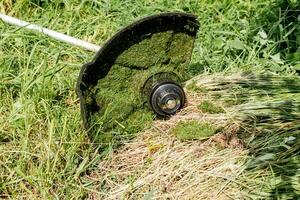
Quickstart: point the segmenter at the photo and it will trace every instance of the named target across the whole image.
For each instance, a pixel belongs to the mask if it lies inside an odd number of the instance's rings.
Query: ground
[[[94,191],[91,197],[94,199],[106,198],[111,199],[138,199],[142,198],[157,199],[229,199],[229,196],[236,199],[245,195],[242,191],[243,187],[239,185],[238,175],[243,171],[243,165],[247,151],[235,136],[228,138],[222,132],[207,140],[203,140],[187,141],[183,142],[174,135],[171,130],[180,122],[193,120],[199,122],[213,122],[217,126],[224,125],[227,121],[216,117],[201,114],[196,108],[198,103],[203,98],[190,95],[188,106],[175,116],[168,120],[157,120],[150,129],[138,135],[137,138],[129,142],[116,152],[111,152],[106,159],[99,163],[99,170],[95,171],[85,178],[94,181]]]
[[[80,69],[83,64],[92,60],[94,53],[53,40],[42,35],[0,22],[0,197],[11,199],[77,199],[111,197],[133,198],[138,197],[147,199],[184,197],[188,199],[196,198],[193,194],[204,199],[219,198],[258,199],[262,198],[277,199],[297,199],[299,195],[299,125],[299,108],[298,102],[286,101],[268,106],[283,108],[271,120],[264,121],[257,126],[256,119],[239,116],[243,123],[227,123],[229,118],[226,112],[231,112],[230,107],[243,102],[246,98],[242,95],[237,99],[224,95],[224,103],[212,100],[221,97],[204,78],[212,76],[213,80],[228,77],[225,81],[235,81],[240,72],[245,74],[253,72],[257,74],[271,73],[273,78],[278,74],[282,76],[295,76],[299,67],[299,14],[299,1],[268,0],[241,1],[235,0],[219,1],[209,0],[199,1],[193,0],[183,1],[147,0],[135,1],[112,0],[108,1],[50,0],[1,0],[0,5],[1,12],[101,45],[122,27],[144,16],[165,11],[180,11],[191,12],[199,16],[201,26],[196,42],[191,63],[187,69],[192,77],[201,74],[192,86],[187,86],[189,97],[188,106],[168,121],[155,121],[153,125],[140,133],[136,137],[117,149],[109,147],[100,150],[100,144],[93,143],[81,125],[79,102],[74,89]],[[199,121],[209,119],[210,113],[202,109],[200,105],[204,97],[216,106],[224,109],[226,113],[218,112],[218,124],[226,123],[217,135],[205,140],[180,141],[169,131],[177,122],[190,119]],[[294,98],[298,91],[295,83],[288,80],[289,90],[288,94]],[[248,111],[258,105],[247,104],[247,107],[237,107],[241,110]],[[238,137],[233,133],[238,133],[242,125],[243,134]],[[284,94],[286,88],[274,88]],[[266,79],[262,77],[256,82],[259,87],[261,81]]]
[[[251,74],[251,89],[245,92],[237,91],[236,87],[244,84],[248,81],[249,75],[237,74],[227,76],[223,74],[213,75],[201,75],[186,83],[193,85],[193,91],[187,90],[188,98],[188,103],[184,109],[168,120],[157,120],[153,123],[151,128],[139,133],[137,137],[116,151],[112,152],[98,165],[98,169],[85,178],[91,181],[93,191],[91,198],[96,199],[139,199],[143,198],[162,199],[253,199],[278,197],[280,199],[287,199],[299,196],[299,156],[295,152],[299,150],[298,139],[299,132],[298,125],[299,110],[298,106],[299,102],[296,97],[297,106],[292,106],[293,120],[289,121],[281,117],[277,118],[277,109],[273,110],[273,106],[266,108],[266,100],[263,96],[268,98],[273,93],[271,89],[267,90],[259,89],[263,93],[269,93],[263,95],[253,94],[257,86],[255,82],[259,79],[259,84],[270,84],[270,78],[265,82]],[[242,102],[226,105],[226,99],[225,95],[216,98],[214,92],[220,91],[237,97],[241,94],[247,94],[247,99]],[[207,113],[207,109],[198,105],[209,104],[223,102],[224,107],[222,113]],[[281,175],[272,174],[270,170],[279,171],[275,168],[280,162],[285,171],[287,180],[280,180]],[[287,144],[294,153],[286,156],[287,150],[277,148],[282,142]],[[285,185],[286,192],[281,191],[281,195],[273,193],[279,191],[278,185]],[[208,93],[196,92],[195,86],[206,90],[214,89]],[[259,137],[271,144],[259,144]],[[226,87],[230,84],[230,90],[222,89],[218,91],[217,87]],[[294,142],[289,144],[284,140],[293,137]],[[279,87],[287,88],[282,81]],[[281,157],[288,157],[286,161],[282,162]],[[281,111],[287,107],[278,105]],[[264,120],[259,119],[263,111]],[[287,175],[289,170],[293,171],[292,175]],[[259,98],[254,104],[253,97]],[[248,117],[252,117],[252,121],[247,122]],[[277,77],[276,84],[282,77]],[[212,134],[207,138],[207,132]],[[218,106],[211,106],[219,110]],[[269,106],[274,102],[268,102]],[[253,109],[250,105],[256,105]],[[231,83],[223,84],[230,81]]]

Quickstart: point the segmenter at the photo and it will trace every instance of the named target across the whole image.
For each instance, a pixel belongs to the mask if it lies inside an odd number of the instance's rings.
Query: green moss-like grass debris
[[[144,36],[146,37],[140,42],[131,46],[119,56],[109,72],[104,78],[99,80],[96,86],[91,90],[95,97],[95,102],[100,109],[98,112],[91,113],[90,122],[101,122],[93,127],[95,127],[92,132],[97,132],[93,135],[99,135],[99,144],[103,141],[108,142],[108,140],[115,141],[119,141],[125,138],[129,138],[138,132],[150,125],[154,117],[153,113],[146,105],[145,99],[141,97],[141,89],[148,78],[157,73],[162,72],[172,72],[184,77],[186,72],[186,66],[189,62],[192,51],[194,38],[184,33],[173,33],[173,31],[167,31]]]
[[[148,68],[153,66],[157,64],[155,63],[167,62],[165,54],[166,48],[172,36],[172,31],[165,31],[167,32],[163,32],[147,36],[147,38],[136,44],[132,46],[121,54],[116,61],[116,63],[117,63],[124,66],[133,66],[144,69],[148,69]]]
[[[188,140],[200,140],[207,139],[212,136],[216,134],[218,129],[210,124],[197,121],[193,120],[194,121],[179,122],[172,130],[171,128],[171,133],[173,134],[179,139],[183,141]]]
[[[203,113],[216,114],[223,113],[226,111],[223,108],[209,101],[205,100],[206,101],[202,101],[198,106],[198,110],[199,108]]]

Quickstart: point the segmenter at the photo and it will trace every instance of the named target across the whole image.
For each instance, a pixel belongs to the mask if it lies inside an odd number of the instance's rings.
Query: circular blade
[[[190,61],[191,55],[193,49],[195,37],[199,27],[199,23],[194,15],[183,13],[164,13],[144,18],[121,30],[105,44],[95,57],[93,62],[84,65],[79,76],[76,90],[80,100],[82,116],[85,128],[90,128],[93,124],[93,130],[97,132],[129,133],[139,131],[144,126],[135,124],[141,124],[141,119],[152,119],[153,113],[143,105],[146,103],[141,94],[147,80],[155,74],[166,72],[172,72],[180,80],[187,79],[186,68]]]

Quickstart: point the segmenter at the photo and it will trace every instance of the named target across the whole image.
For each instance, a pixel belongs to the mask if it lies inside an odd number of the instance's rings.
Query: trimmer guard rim
[[[200,26],[196,15],[188,13],[180,12],[169,12],[157,14],[140,19],[129,25],[123,28],[107,41],[102,47],[96,54],[91,62],[84,64],[80,72],[75,89],[80,101],[81,116],[82,116],[84,128],[89,130],[88,117],[88,112],[86,107],[86,103],[84,97],[84,91],[88,89],[91,86],[95,86],[98,80],[106,76],[110,69],[104,68],[98,68],[99,72],[98,74],[92,73],[94,67],[96,68],[103,59],[107,59],[115,60],[114,55],[110,55],[110,50],[113,49],[116,44],[127,34],[131,32],[132,33],[140,27],[149,23],[154,22],[162,23],[168,19],[172,21],[175,25],[177,20],[185,20],[190,22],[193,26],[193,30],[191,30],[189,34],[196,36],[197,33]],[[157,32],[165,31],[163,30],[157,30]],[[168,28],[167,30],[172,30],[172,28]],[[147,34],[146,30],[143,34]],[[167,26],[170,24],[166,24],[166,28]],[[111,64],[108,68],[112,66]],[[105,72],[102,74],[103,70]]]

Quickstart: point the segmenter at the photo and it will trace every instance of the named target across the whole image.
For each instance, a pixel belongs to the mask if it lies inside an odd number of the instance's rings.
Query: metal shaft
[[[0,13],[0,19],[5,22],[9,24],[17,26],[23,28],[36,31],[55,39],[72,45],[78,46],[91,51],[96,52],[102,47],[99,46],[73,37],[54,31],[35,24],[31,24],[28,22],[23,21],[16,18],[5,15]]]

